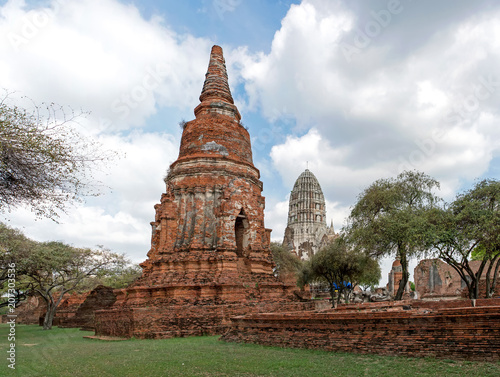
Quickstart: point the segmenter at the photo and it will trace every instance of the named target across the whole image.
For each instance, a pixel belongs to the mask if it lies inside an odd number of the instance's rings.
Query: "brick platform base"
[[[103,310],[96,312],[95,330],[98,335],[144,338],[164,338],[223,334],[231,324],[230,317],[251,313],[268,312],[277,312],[295,310],[311,310],[315,305],[311,302],[244,302],[236,304],[214,305],[171,305],[167,307],[155,307],[133,308],[113,310]]]
[[[319,349],[331,351],[442,358],[496,361],[500,360],[500,299],[494,300],[477,300],[476,307],[472,307],[470,300],[458,300],[453,303],[449,301],[445,302],[446,308],[441,308],[438,302],[425,302],[397,303],[370,305],[318,312],[301,312],[256,314],[232,318],[231,327],[221,339],[232,342],[241,342],[284,347]]]

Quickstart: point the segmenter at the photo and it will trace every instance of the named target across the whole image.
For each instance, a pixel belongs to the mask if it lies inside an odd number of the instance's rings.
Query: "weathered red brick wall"
[[[116,295],[112,288],[99,285],[90,292],[74,312],[75,314],[62,320],[58,322],[60,327],[74,328],[81,328],[88,331],[94,330],[94,321],[95,311],[112,306],[116,300]]]
[[[468,290],[465,283],[455,269],[439,259],[425,259],[420,261],[414,271],[414,275],[416,290],[418,294],[418,298],[431,298],[454,297],[468,297]],[[485,280],[488,265],[487,264],[481,276],[480,285],[480,298],[485,296]],[[471,261],[470,266],[473,271],[477,271],[482,261]]]
[[[15,310],[15,314],[17,315],[16,320],[17,324],[38,324],[40,317],[44,316],[47,307],[45,301],[39,295],[29,297],[24,301],[20,302],[18,306]]]
[[[131,338],[134,333],[134,310],[129,308],[122,308],[118,310],[99,310],[95,312],[95,321],[94,325],[96,334],[107,336],[117,336]]]
[[[487,280],[483,279],[479,281],[479,292],[478,297],[485,298],[486,296],[486,281]],[[461,294],[461,297],[466,298],[470,297],[469,296],[469,291],[467,287],[465,287]],[[500,297],[500,287],[498,284],[496,287],[496,293],[493,297]]]
[[[403,275],[401,263],[399,259],[396,259],[393,263],[392,268],[388,275],[388,281],[387,288],[390,294],[394,296],[395,296],[399,288],[400,281],[402,280]],[[406,285],[405,291],[409,291],[409,284]]]
[[[79,307],[85,300],[89,292],[80,293],[72,292],[73,293],[66,294],[61,302],[58,307],[53,321],[53,326],[63,326],[64,323],[74,317]],[[43,326],[43,321],[41,318],[39,324]]]
[[[496,306],[487,306],[429,310],[416,310],[344,312],[331,311],[327,312],[275,313],[258,314],[232,318],[231,329],[221,338],[226,341],[252,343],[275,346],[329,350],[330,351],[445,358],[496,361],[500,360],[500,307],[496,301]]]
[[[342,312],[379,311],[399,311],[408,309],[425,309],[434,310],[454,308],[466,308],[474,306],[472,300],[465,298],[458,298],[451,300],[407,300],[397,301],[375,302],[368,302],[356,304],[341,304],[335,309],[330,309],[338,313]],[[500,306],[500,298],[494,298],[490,299],[476,299],[475,306]]]
[[[44,299],[38,295],[28,297],[25,301],[21,302],[15,310],[16,318],[16,322],[20,324],[40,324],[40,318],[42,318],[42,324],[47,308],[47,306]],[[87,294],[68,293],[64,295],[63,299],[57,309],[53,324],[58,325],[65,320],[74,316],[79,306],[84,300]]]
[[[236,304],[227,304],[215,305],[211,304],[187,305],[172,305],[167,308],[161,307],[138,307],[126,310],[108,310],[96,313],[103,315],[97,315],[95,324],[96,334],[108,336],[120,336],[142,338],[162,338],[223,334],[230,326],[230,318],[235,316],[263,312],[281,312],[286,311],[309,310],[315,305],[311,302],[262,302],[254,301],[246,301]]]

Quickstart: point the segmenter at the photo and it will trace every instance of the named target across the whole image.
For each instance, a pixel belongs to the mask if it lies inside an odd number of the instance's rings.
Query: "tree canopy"
[[[11,303],[15,306],[21,301],[25,299],[30,293],[30,287],[25,280],[25,273],[32,268],[30,257],[32,251],[36,243],[24,236],[24,234],[18,230],[9,227],[0,222],[0,293],[4,295],[8,294],[12,301],[6,300],[0,302],[0,307],[4,307]],[[15,287],[11,288],[8,282],[13,275],[15,278]],[[11,266],[14,270],[14,274],[10,274]]]
[[[101,285],[117,289],[127,287],[142,275],[142,268],[137,264],[131,264],[133,265],[128,264],[120,264],[114,268],[108,269],[104,271],[98,271],[97,274],[91,276],[83,281],[79,289],[81,291],[89,291],[95,288],[96,286]]]
[[[15,264],[16,286],[17,290],[24,293],[30,292],[39,294],[47,304],[47,310],[44,320],[44,329],[50,329],[58,306],[66,293],[73,291],[83,291],[88,289],[89,280],[96,279],[102,279],[107,276],[116,277],[119,271],[124,271],[129,265],[128,261],[121,255],[101,247],[95,249],[74,247],[61,242],[35,242],[23,236],[21,232],[10,228],[0,223],[0,259],[3,268],[7,264]]]
[[[98,184],[92,177],[92,171],[100,163],[113,159],[117,154],[102,151],[101,145],[77,132],[75,125],[82,113],[76,115],[72,110],[69,115],[64,108],[53,104],[38,106],[32,112],[14,105],[8,104],[8,95],[0,101],[0,211],[5,211],[23,205],[28,206],[39,216],[55,219],[68,203],[78,199],[81,195],[99,195]]]
[[[327,282],[333,306],[335,298],[335,290],[338,305],[343,295],[346,302],[349,300],[349,295],[356,285],[363,284],[370,285],[377,284],[380,278],[380,268],[377,261],[358,249],[351,249],[343,237],[339,237],[312,256],[309,262],[304,265],[302,273],[302,278],[308,282],[320,281]]]
[[[271,242],[270,247],[272,256],[275,263],[275,275],[283,279],[287,279],[289,277],[293,278],[294,280],[297,279],[297,275],[301,267],[302,262],[297,256],[293,254],[280,244],[276,242]]]
[[[43,325],[44,329],[50,329],[58,306],[66,293],[76,290],[85,279],[98,274],[102,275],[112,271],[117,267],[126,263],[123,256],[102,248],[94,250],[83,248],[75,248],[60,242],[47,242],[38,245],[36,252],[32,257],[36,265],[36,269],[28,271],[27,275],[33,283],[33,290],[41,296],[45,301],[47,305],[47,311]]]
[[[440,200],[432,191],[439,188],[439,183],[424,173],[415,171],[406,171],[394,178],[377,180],[359,195],[358,200],[351,212],[347,229],[349,241],[358,248],[376,257],[387,255],[399,257],[403,270],[403,278],[400,283],[396,296],[397,301],[401,299],[409,277],[408,266],[408,261],[410,257],[421,255],[426,249],[425,237],[427,230],[427,221],[425,214],[427,210],[434,207]]]
[[[495,291],[500,263],[500,181],[491,179],[487,179],[479,182],[471,189],[457,195],[456,199],[448,206],[444,208],[436,208],[429,213],[429,224],[430,244],[437,252],[439,257],[455,269],[467,286],[470,298],[479,298],[479,282],[484,272],[486,272],[486,297],[491,297]],[[471,266],[471,260],[480,261],[479,267],[475,270]]]

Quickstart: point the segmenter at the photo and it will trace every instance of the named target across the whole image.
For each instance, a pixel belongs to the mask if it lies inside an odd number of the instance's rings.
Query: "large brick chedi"
[[[152,241],[147,260],[141,264],[144,273],[133,285],[121,291],[113,308],[96,313],[96,334],[144,337],[168,337],[223,332],[232,315],[288,309],[298,309],[306,305],[297,301],[293,293],[295,287],[279,281],[273,274],[273,263],[269,249],[270,231],[264,227],[264,200],[259,171],[253,165],[249,132],[240,123],[241,118],[230,92],[222,49],[218,46],[213,46],[199,105],[194,110],[196,118],[184,125],[178,159],[171,165],[166,180],[166,192],[162,195],[160,203],[155,206],[156,214],[152,227]]]

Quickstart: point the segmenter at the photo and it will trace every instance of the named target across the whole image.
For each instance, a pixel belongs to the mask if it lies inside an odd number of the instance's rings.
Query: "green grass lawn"
[[[16,371],[9,370],[7,358],[8,326],[3,323],[0,327],[0,376],[47,377],[66,376],[70,377],[143,376],[151,377],[160,376],[313,376],[475,376],[500,376],[500,363],[487,363],[349,354],[307,350],[290,349],[226,343],[213,336],[154,340],[132,340],[113,342],[83,339],[83,335],[94,335],[74,329],[64,329],[54,328],[49,331],[44,331],[38,326],[16,325]]]

